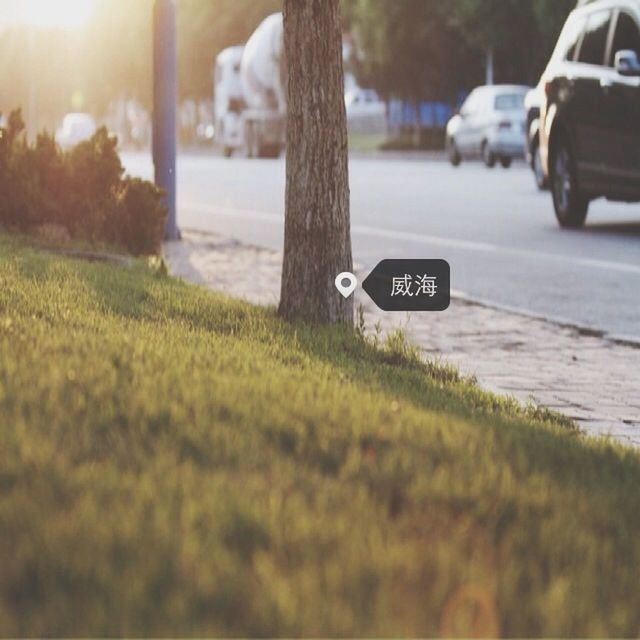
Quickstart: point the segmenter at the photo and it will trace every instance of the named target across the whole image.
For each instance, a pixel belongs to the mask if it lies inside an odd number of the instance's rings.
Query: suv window
[[[621,11],[618,16],[612,47],[611,58],[608,65],[613,66],[616,52],[624,50],[634,50],[640,60],[640,30],[634,18],[625,12]]]
[[[557,60],[563,60],[574,61],[576,50],[587,19],[583,16],[579,16],[571,15],[567,21],[559,38],[553,58]]]
[[[597,65],[604,65],[605,61],[605,52],[609,32],[611,12],[607,10],[594,12],[588,17],[587,24],[578,55],[578,61],[582,63]]]

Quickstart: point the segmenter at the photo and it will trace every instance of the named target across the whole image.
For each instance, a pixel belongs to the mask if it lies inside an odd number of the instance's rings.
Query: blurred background
[[[343,0],[346,89],[350,128],[355,135],[375,135],[392,146],[442,147],[446,121],[473,87],[489,82],[535,85],[575,0]],[[153,0],[0,0],[0,112],[5,114],[21,105],[30,134],[43,128],[59,132],[66,113],[86,113],[118,135],[122,148],[148,148],[150,141],[152,14]],[[264,17],[281,9],[281,0],[177,0],[179,87],[179,136],[182,149],[213,144],[213,68],[217,54],[227,47],[244,43]],[[66,122],[67,130],[93,126],[89,123]]]

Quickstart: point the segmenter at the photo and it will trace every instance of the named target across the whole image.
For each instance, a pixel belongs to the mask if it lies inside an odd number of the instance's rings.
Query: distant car
[[[91,115],[84,113],[69,113],[64,117],[62,125],[56,134],[56,140],[62,148],[69,148],[91,138],[96,133],[96,123]]]
[[[576,228],[584,225],[590,201],[603,196],[612,201],[640,202],[640,0],[595,0],[574,10],[569,16],[543,76],[544,97],[541,109],[540,151],[543,170],[549,181],[557,220],[562,227]]]
[[[540,138],[539,134],[540,126],[540,109],[544,95],[544,89],[540,84],[537,87],[530,90],[526,95],[525,100],[527,140],[527,162],[532,169],[537,187],[541,190],[545,190],[548,186],[548,182],[543,170],[540,152]]]
[[[359,118],[386,117],[386,106],[385,102],[381,100],[376,91],[369,89],[364,89],[357,87],[346,93],[345,98],[346,111],[348,120]]]
[[[454,166],[458,165],[464,158],[482,158],[487,167],[493,167],[498,160],[505,168],[510,167],[513,159],[525,157],[526,145],[526,116],[524,102],[529,87],[517,85],[494,85],[479,87],[472,91],[457,114],[448,122],[446,130],[446,142],[449,159]]]

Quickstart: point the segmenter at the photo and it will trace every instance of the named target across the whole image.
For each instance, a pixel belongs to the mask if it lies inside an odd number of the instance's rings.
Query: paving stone
[[[378,323],[383,335],[397,328],[403,329],[411,341],[423,350],[425,357],[434,357],[453,364],[465,374],[475,376],[480,386],[492,392],[513,397],[523,403],[533,400],[538,404],[575,418],[586,434],[597,436],[607,436],[627,445],[640,446],[640,348],[591,335],[586,335],[573,328],[477,304],[455,297],[447,312],[430,314],[385,313],[379,310],[361,290],[356,293],[356,304],[362,306],[366,327],[371,333]],[[281,254],[205,233],[184,232],[182,242],[165,244],[165,258],[172,273],[189,281],[262,305],[276,305],[280,295]],[[359,280],[365,275],[356,267]]]

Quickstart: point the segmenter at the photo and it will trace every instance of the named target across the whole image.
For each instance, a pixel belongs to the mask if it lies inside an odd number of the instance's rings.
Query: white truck
[[[221,52],[217,58],[214,76],[214,93],[216,140],[226,156],[230,156],[235,150],[243,150],[248,158],[278,157],[285,145],[286,102],[284,74],[283,18],[280,12],[266,18],[251,36],[244,47],[232,47]]]
[[[242,56],[244,50],[244,46],[237,46],[224,49],[217,57],[214,70],[214,141],[222,150],[225,157],[230,157],[235,149],[242,146],[242,136],[241,115],[244,108],[244,101],[240,79],[240,68]]]

